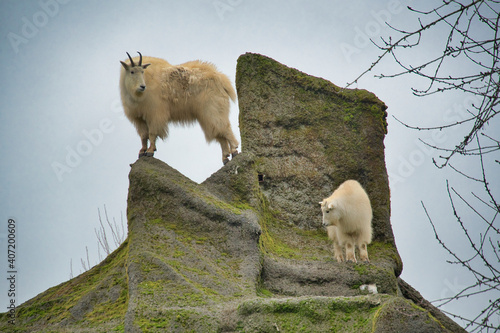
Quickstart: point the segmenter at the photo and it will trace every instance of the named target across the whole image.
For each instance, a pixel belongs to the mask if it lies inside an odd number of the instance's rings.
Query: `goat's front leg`
[[[146,151],[144,155],[144,156],[151,157],[153,156],[155,151],[156,151],[156,143],[157,135],[151,134],[149,134],[149,139],[150,145],[148,149]]]
[[[362,243],[359,245],[360,259],[360,260],[364,261],[369,262],[367,247],[367,245],[366,243]]]
[[[343,262],[344,260],[343,252],[342,248],[338,242],[336,241],[333,242],[334,255],[337,261],[339,262]]]
[[[334,256],[338,262],[343,262],[344,260],[343,251],[342,247],[339,243],[337,235],[337,227],[332,225],[326,227],[328,236],[332,241],[333,243]]]
[[[351,261],[355,263],[358,261],[356,261],[355,252],[355,248],[354,244],[350,242],[346,242],[346,259],[347,261]]]
[[[139,152],[139,158],[143,156],[145,156],[147,148],[149,134],[149,130],[147,125],[143,120],[139,119],[137,119],[134,123],[136,127],[138,133],[141,139],[142,147]]]
[[[148,137],[141,137],[142,147],[139,152],[139,157],[145,156],[146,154],[147,147],[148,141]]]

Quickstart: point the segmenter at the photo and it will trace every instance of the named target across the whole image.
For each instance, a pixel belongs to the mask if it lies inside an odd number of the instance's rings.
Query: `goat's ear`
[[[126,63],[122,61],[120,61],[120,62],[125,69],[126,70],[130,69],[129,68],[129,65]]]
[[[147,64],[142,65],[143,69],[145,69],[152,64],[149,63]]]
[[[330,210],[335,208],[335,206],[333,202],[332,202],[327,205],[327,209],[329,209]]]

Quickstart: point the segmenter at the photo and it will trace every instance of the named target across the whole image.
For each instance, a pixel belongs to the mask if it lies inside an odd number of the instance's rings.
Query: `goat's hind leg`
[[[148,142],[148,137],[144,137],[146,138],[141,138],[142,146],[142,148],[140,149],[138,157],[140,158],[141,157],[146,155],[147,146]]]
[[[226,134],[226,138],[229,144],[230,148],[231,156],[234,157],[238,154],[238,149],[239,143],[237,139],[235,137],[229,125],[229,127]]]
[[[221,137],[217,137],[216,139],[219,143],[221,147],[222,151],[222,160],[224,165],[228,163],[229,161],[230,151],[230,147],[228,142],[225,138]]]
[[[229,156],[234,157],[238,154],[238,147],[239,143],[236,139],[230,127],[230,124],[228,123],[224,132],[221,136],[217,138],[218,141],[221,145],[223,153],[223,163],[226,164],[229,160]]]

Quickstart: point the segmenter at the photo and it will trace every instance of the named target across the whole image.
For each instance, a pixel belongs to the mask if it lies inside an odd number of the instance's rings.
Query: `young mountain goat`
[[[229,119],[229,98],[235,102],[236,94],[227,76],[217,71],[216,67],[208,62],[194,61],[175,66],[162,59],[151,57],[143,57],[139,51],[139,57],[132,58],[127,52],[130,61],[121,61],[120,89],[122,102],[126,116],[135,126],[142,142],[142,147],[139,152],[139,156],[153,156],[156,146],[157,136],[164,140],[168,135],[168,126],[170,122],[185,125],[198,121],[204,132],[207,143],[216,140],[221,144],[223,164],[227,164],[230,155],[234,156],[238,153],[237,149],[239,144],[232,131]],[[148,139],[151,144],[148,149]]]
[[[347,180],[338,187],[329,198],[325,199],[320,203],[323,214],[323,225],[326,226],[329,238],[333,241],[335,258],[340,262],[344,261],[343,252],[344,245],[346,249],[346,259],[352,261],[356,262],[355,251],[355,245],[359,248],[360,259],[364,261],[369,261],[368,256],[367,245],[372,241],[372,210],[369,197],[361,185],[356,180]]]

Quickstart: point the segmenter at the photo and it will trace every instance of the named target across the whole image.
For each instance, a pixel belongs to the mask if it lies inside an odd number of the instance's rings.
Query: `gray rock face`
[[[127,214],[129,231],[127,241],[102,263],[74,279],[48,290],[22,305],[18,312],[16,331],[85,332],[326,332],[463,332],[461,328],[427,302],[412,288],[397,278],[403,268],[394,241],[389,217],[389,189],[384,161],[383,140],[386,130],[385,105],[369,92],[342,90],[327,81],[309,76],[260,55],[246,54],[238,60],[237,77],[243,152],[201,184],[196,184],[166,164],[154,158],[142,157],[131,166]],[[348,178],[356,179],[364,185],[371,199],[374,212],[374,241],[368,247],[370,263],[337,263],[333,258],[330,242],[320,224],[321,218],[318,201],[331,194],[334,188]],[[6,314],[0,314],[0,331],[11,331]],[[379,294],[370,294],[359,287],[368,284],[375,284]]]
[[[238,59],[236,83],[240,110],[240,128],[244,152],[255,154],[258,164],[258,171],[262,176],[261,187],[273,206],[282,212],[284,220],[302,228],[317,229],[321,223],[321,215],[318,202],[327,197],[346,179],[356,179],[364,186],[370,197],[374,214],[374,240],[393,243],[393,236],[390,220],[389,187],[385,164],[383,139],[387,131],[385,105],[373,94],[365,90],[344,90],[325,80],[307,75],[299,71],[282,65],[269,58],[255,54],[245,54]]]
[[[230,300],[256,294],[257,283],[261,268],[258,241],[261,230],[255,213],[248,209],[240,209],[221,200],[208,191],[207,187],[196,184],[162,162],[153,158],[140,158],[132,167],[130,175],[130,184],[128,204],[129,236],[129,251],[128,268],[130,297],[125,326],[127,332],[139,331],[154,324],[153,318],[159,318],[168,313],[174,316],[177,308],[192,307],[202,311],[194,317],[200,316],[199,331],[204,331],[208,328],[207,324],[215,320],[211,311]],[[211,318],[206,323],[201,317]]]

